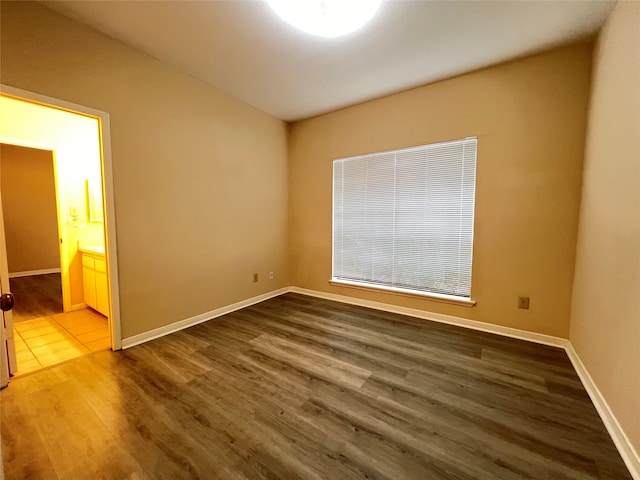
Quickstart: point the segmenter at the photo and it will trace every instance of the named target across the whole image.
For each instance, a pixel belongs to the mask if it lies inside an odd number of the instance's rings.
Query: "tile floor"
[[[107,318],[89,308],[77,311],[52,315],[14,323],[14,333],[18,370],[17,375],[28,373],[46,367],[53,365],[100,350],[108,349],[110,345]]]

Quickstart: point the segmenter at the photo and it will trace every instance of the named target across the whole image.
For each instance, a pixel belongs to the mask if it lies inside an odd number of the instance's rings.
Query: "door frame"
[[[7,85],[0,84],[0,92],[4,95],[28,102],[94,118],[98,120],[101,164],[101,174],[105,231],[105,254],[108,267],[109,313],[109,318],[111,349],[116,350],[122,349],[122,339],[120,315],[119,281],[117,256],[115,206],[114,196],[109,114],[106,112]],[[6,345],[2,337],[1,342],[2,349],[0,361],[4,362],[6,357]],[[47,145],[46,150],[53,150],[55,155],[55,146]],[[33,145],[23,145],[42,149],[34,141]],[[15,140],[9,143],[16,144]]]
[[[0,364],[0,388],[7,385],[12,370],[16,365],[16,355],[15,344],[13,338],[13,324],[11,311],[0,311],[0,318],[2,321],[0,327],[0,341],[2,345],[2,360]],[[8,267],[5,265],[1,265],[7,261],[2,203],[0,200],[0,295],[9,291]],[[10,341],[6,340],[13,339]]]

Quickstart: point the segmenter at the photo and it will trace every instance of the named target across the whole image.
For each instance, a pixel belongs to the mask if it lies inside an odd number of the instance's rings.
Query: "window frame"
[[[416,298],[425,298],[436,301],[469,307],[475,306],[476,301],[472,299],[473,255],[475,231],[475,213],[477,165],[477,146],[478,140],[476,136],[472,136],[463,138],[420,145],[411,147],[395,149],[352,156],[332,159],[332,197],[331,260],[331,277],[329,281],[331,285],[378,292],[387,294],[398,295]],[[469,297],[465,296],[400,287],[386,284],[354,280],[336,277],[335,273],[335,259],[336,251],[335,247],[336,225],[335,211],[336,197],[336,186],[335,163],[339,161],[352,160],[387,154],[395,154],[436,147],[448,144],[461,143],[467,141],[475,141],[474,178],[474,188],[472,212],[473,217],[471,229],[471,249],[469,281]]]

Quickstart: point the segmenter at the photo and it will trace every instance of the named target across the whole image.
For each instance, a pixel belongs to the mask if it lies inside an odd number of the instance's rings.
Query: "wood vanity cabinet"
[[[104,255],[83,252],[82,256],[83,274],[84,298],[85,303],[90,307],[106,316],[109,316],[108,288],[106,268],[106,260]]]

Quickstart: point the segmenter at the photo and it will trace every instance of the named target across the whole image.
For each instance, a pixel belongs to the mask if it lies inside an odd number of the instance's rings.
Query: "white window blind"
[[[335,160],[333,167],[333,280],[464,297],[470,297],[471,283],[477,138],[472,138]]]

